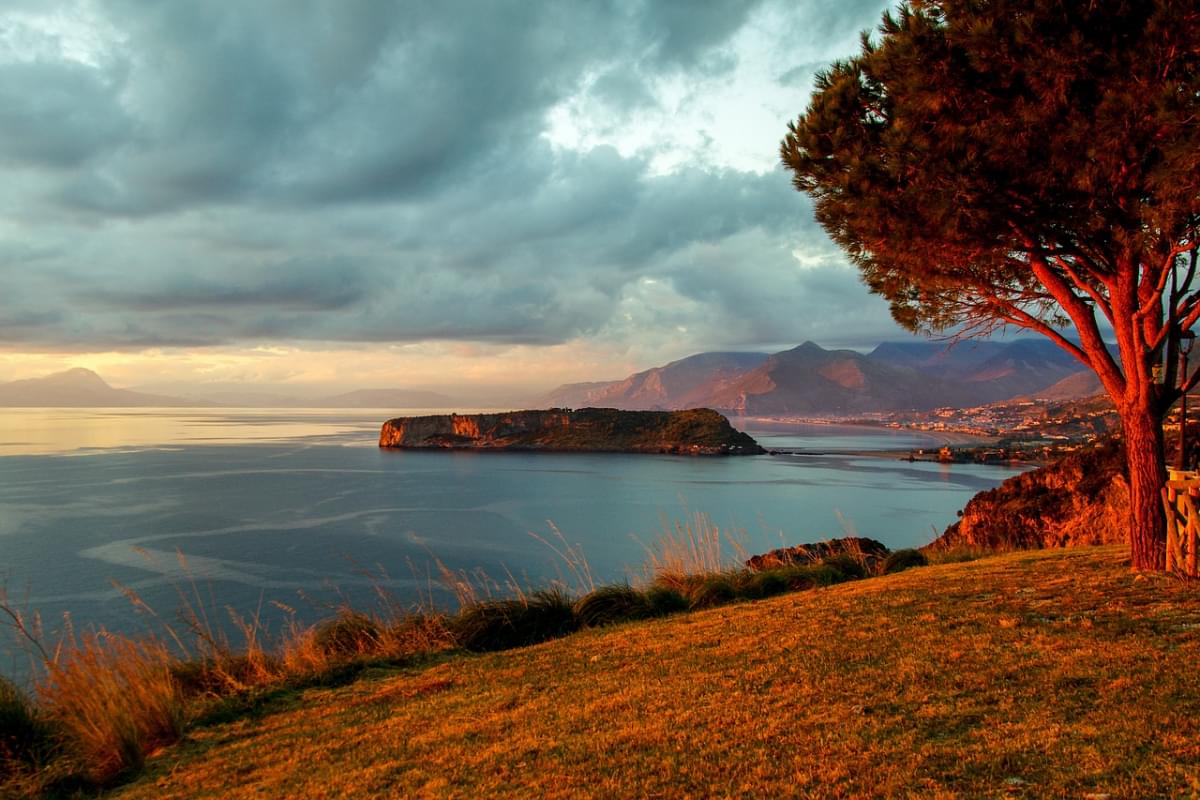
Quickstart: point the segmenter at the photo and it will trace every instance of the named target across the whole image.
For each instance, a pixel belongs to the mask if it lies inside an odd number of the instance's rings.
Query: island
[[[498,413],[460,415],[456,414],[395,418],[383,423],[379,445],[384,448],[404,448],[646,453],[665,453],[695,455],[753,455],[767,452],[751,437],[733,428],[724,416],[710,409],[694,409],[679,411],[630,411],[607,408],[527,410]]]

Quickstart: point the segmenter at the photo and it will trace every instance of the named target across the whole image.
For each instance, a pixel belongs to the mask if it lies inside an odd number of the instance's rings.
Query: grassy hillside
[[[419,669],[373,671],[350,685],[280,695],[253,714],[192,730],[184,743],[157,755],[139,781],[116,792],[118,797],[388,796],[663,796],[1126,797],[1191,796],[1200,791],[1200,590],[1172,578],[1132,576],[1120,547],[1012,554],[964,564],[945,565],[671,618],[591,630],[531,648],[479,656],[451,655]]]

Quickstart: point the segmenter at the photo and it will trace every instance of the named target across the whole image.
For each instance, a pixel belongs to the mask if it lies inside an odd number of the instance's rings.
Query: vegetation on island
[[[968,2],[964,0],[913,0],[886,14],[876,36],[864,35],[860,54],[823,70],[807,110],[791,125],[780,151],[798,189],[812,196],[818,221],[856,263],[870,289],[888,299],[895,320],[915,331],[984,335],[1011,325],[1049,338],[1095,372],[1121,417],[1129,479],[1129,541],[1134,569],[1161,570],[1165,567],[1165,516],[1159,493],[1165,479],[1161,419],[1183,393],[1200,382],[1200,369],[1180,375],[1180,351],[1200,317],[1200,291],[1196,291],[1200,222],[1200,56],[1192,32],[1200,22],[1200,7],[1190,0],[1123,3]],[[1103,339],[1111,329],[1116,352]]]
[[[582,408],[514,411],[501,413],[459,415],[455,414],[395,418],[384,423],[380,437],[380,447],[514,450],[745,455],[765,452],[752,437],[733,428],[724,416],[713,410],[702,408],[674,411],[636,411],[607,408]]]

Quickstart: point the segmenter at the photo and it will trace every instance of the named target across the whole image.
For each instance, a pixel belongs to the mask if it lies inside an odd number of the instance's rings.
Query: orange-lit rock
[[[709,409],[665,412],[586,408],[577,410],[561,409],[535,410],[473,415],[441,415],[396,418],[383,423],[379,446],[399,448],[446,448],[569,451],[747,455],[765,452],[751,437],[734,429],[725,417]]]
[[[997,488],[980,493],[969,501],[958,522],[951,525],[930,547],[967,546],[1001,550],[1089,545],[1124,542],[1127,536],[1129,496],[1122,451],[1118,443],[1108,442],[1093,449],[1074,453],[1057,462],[1008,479]]]

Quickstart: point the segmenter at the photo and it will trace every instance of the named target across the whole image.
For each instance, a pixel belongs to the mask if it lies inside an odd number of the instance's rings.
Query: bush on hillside
[[[928,558],[918,550],[909,548],[895,551],[884,560],[881,570],[881,574],[889,574],[915,567],[927,566],[929,562]]]
[[[37,764],[47,755],[50,748],[51,739],[49,727],[39,719],[29,698],[12,682],[0,675],[0,772],[7,766],[25,765],[29,766]]]
[[[664,616],[688,610],[689,602],[686,596],[676,588],[660,585],[653,585],[646,591],[645,596],[652,616]]]
[[[459,645],[465,649],[478,652],[501,650],[530,645],[568,634],[580,626],[574,614],[571,599],[559,588],[537,591],[525,598],[487,601],[463,608],[452,622],[451,629]]]
[[[752,599],[760,599],[770,597],[787,592],[790,588],[788,570],[784,569],[774,569],[760,572],[752,573],[742,582],[740,594],[745,597]]]
[[[850,553],[841,553],[823,559],[820,563],[830,567],[840,573],[846,578],[854,579],[867,577],[867,570],[863,562]]]
[[[575,615],[581,625],[587,627],[596,627],[626,621],[643,619],[652,615],[652,609],[645,595],[627,585],[612,585],[598,588],[578,600],[573,607]]]
[[[318,624],[314,631],[314,643],[326,656],[338,658],[373,652],[378,649],[381,632],[378,625],[370,618],[364,614],[343,608],[336,616]]]
[[[734,582],[729,576],[722,574],[706,575],[703,580],[696,584],[688,596],[690,608],[695,609],[702,609],[722,605],[733,601],[737,595],[737,590]]]

